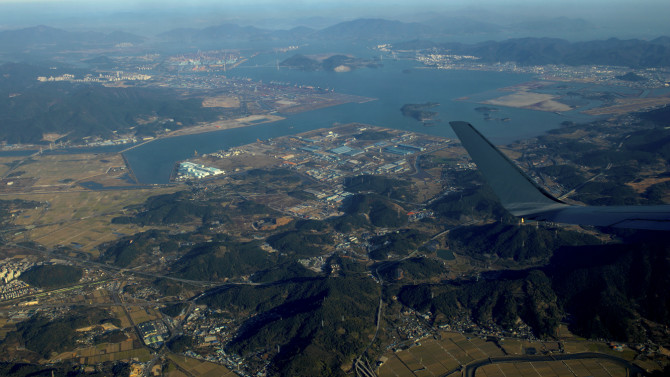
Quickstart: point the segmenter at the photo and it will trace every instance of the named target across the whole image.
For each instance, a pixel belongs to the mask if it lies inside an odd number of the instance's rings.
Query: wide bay
[[[212,152],[261,140],[347,123],[356,122],[447,137],[455,137],[447,123],[452,120],[465,120],[474,124],[495,143],[501,144],[538,135],[557,127],[565,120],[584,120],[589,118],[575,111],[560,114],[522,109],[499,107],[500,111],[495,113],[496,118],[509,118],[508,121],[485,121],[483,115],[475,110],[480,104],[461,98],[483,93],[495,95],[497,89],[533,80],[532,75],[502,72],[441,70],[420,67],[413,61],[384,60],[382,68],[364,69],[341,73],[319,71],[315,72],[305,72],[265,66],[249,66],[239,68],[229,74],[266,82],[275,81],[333,89],[337,92],[374,98],[371,102],[345,104],[292,115],[281,121],[249,127],[160,139],[131,150],[124,154],[139,181],[143,183],[166,183],[175,162],[192,157],[197,150],[199,154]],[[432,110],[438,111],[441,121],[430,127],[402,115],[400,109],[405,103],[439,102],[440,106]]]

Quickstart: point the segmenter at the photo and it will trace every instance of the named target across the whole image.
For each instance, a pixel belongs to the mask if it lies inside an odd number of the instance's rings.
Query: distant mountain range
[[[443,41],[458,35],[482,33],[482,34],[529,33],[540,35],[545,31],[578,31],[587,34],[594,26],[581,19],[558,18],[503,26],[464,18],[451,18],[440,16],[422,23],[415,22],[411,23],[381,19],[360,19],[338,23],[319,30],[303,26],[285,30],[273,30],[229,23],[203,28],[182,28],[169,31],[150,38],[118,31],[107,34],[94,32],[76,32],[43,26],[14,30],[0,31],[0,54],[34,54],[58,51],[70,51],[73,47],[86,48],[112,47],[123,44],[169,47],[173,49],[183,45],[200,48],[223,47],[230,42],[244,42],[264,41],[285,44],[295,44],[315,42],[353,42],[392,43],[396,49],[417,50],[433,48],[449,49],[452,53],[478,56],[483,62],[515,62],[521,65],[563,64],[570,65],[612,65],[634,67],[657,67],[670,65],[670,37],[660,37],[650,41],[634,39],[628,40],[613,39],[581,42],[573,42],[556,38],[521,38],[466,44]]]
[[[203,42],[217,40],[223,37],[236,40],[280,40],[288,38],[299,40],[353,40],[391,42],[421,38],[434,38],[443,39],[461,35],[507,33],[529,33],[535,35],[549,34],[565,32],[578,32],[587,33],[597,28],[583,19],[571,19],[563,17],[540,20],[509,25],[501,25],[460,17],[452,17],[441,15],[422,22],[404,22],[392,20],[369,18],[364,18],[341,22],[334,25],[319,29],[302,26],[287,30],[274,30],[248,26],[244,27],[233,24],[226,24],[200,29],[175,29],[158,35],[159,39],[176,41]]]
[[[417,23],[406,23],[398,21],[391,21],[380,19],[358,19],[358,20],[343,22],[326,28],[316,33],[316,36],[321,39],[334,40],[401,40],[406,39],[409,35],[411,38],[420,37],[424,37],[438,34],[440,32],[429,26]]]
[[[178,42],[201,43],[226,40],[242,41],[265,40],[355,40],[391,42],[421,38],[442,38],[465,34],[487,34],[505,32],[531,32],[536,35],[544,31],[578,30],[587,32],[595,27],[584,20],[576,19],[558,18],[536,22],[503,26],[488,22],[476,21],[469,18],[441,16],[437,16],[424,22],[405,22],[383,19],[365,18],[342,22],[320,29],[303,26],[282,30],[226,23],[204,28],[178,28],[156,35],[157,39],[164,42]],[[147,41],[149,38],[118,31],[107,34],[96,32],[76,32],[44,26],[36,26],[23,29],[0,31],[0,47],[26,48],[32,46],[45,46],[56,47],[69,44],[107,44],[130,43],[137,44]]]
[[[108,34],[96,32],[75,32],[41,25],[22,29],[0,31],[0,47],[4,52],[17,50],[22,51],[26,49],[54,49],[78,47],[84,45],[94,46],[115,45],[121,43],[127,43],[138,44],[144,42],[147,38],[125,32],[117,31]]]
[[[158,35],[159,39],[167,41],[175,41],[179,42],[188,41],[206,41],[217,40],[221,41],[226,40],[250,40],[262,38],[263,39],[268,38],[273,32],[269,30],[260,29],[252,26],[245,27],[234,24],[221,24],[223,25],[208,27],[203,29],[187,28],[181,28],[172,30]]]
[[[225,39],[232,40],[314,40],[400,40],[415,38],[428,37],[440,34],[439,31],[427,25],[416,23],[405,23],[398,21],[392,21],[380,19],[357,19],[357,20],[342,22],[335,25],[318,30],[303,26],[287,30],[275,30],[263,29],[251,26],[241,26],[234,24],[227,24],[199,29],[175,29],[158,35],[157,37],[164,41],[195,42],[221,41]]]

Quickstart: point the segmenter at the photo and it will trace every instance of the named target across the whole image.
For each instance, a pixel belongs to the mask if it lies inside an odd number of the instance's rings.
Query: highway
[[[477,369],[483,366],[491,364],[504,363],[535,362],[560,361],[570,360],[591,359],[600,359],[610,361],[626,368],[628,376],[645,376],[648,374],[643,369],[621,358],[606,354],[591,352],[584,353],[551,355],[545,356],[521,356],[497,357],[480,360],[469,363],[465,367],[463,377],[475,377]],[[446,374],[441,376],[446,377]]]

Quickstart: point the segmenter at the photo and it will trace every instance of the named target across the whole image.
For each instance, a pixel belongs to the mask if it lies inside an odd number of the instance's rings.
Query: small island
[[[482,106],[480,107],[476,107],[474,110],[481,113],[487,113],[499,111],[499,109],[498,108]]]
[[[347,72],[361,68],[376,68],[380,66],[377,62],[367,59],[357,58],[351,55],[331,54],[327,54],[319,56],[313,56],[309,57],[301,54],[297,54],[281,62],[279,66],[306,71],[321,71],[319,70],[334,72]]]
[[[436,121],[435,117],[439,114],[437,112],[427,110],[440,105],[439,103],[433,102],[428,102],[423,104],[406,104],[402,106],[401,111],[404,116],[413,118],[419,121],[424,122],[434,122]]]
[[[511,121],[511,118],[507,117],[498,118],[491,116],[491,113],[500,111],[499,109],[494,107],[480,106],[473,109],[483,115],[485,121],[498,121],[507,122]]]

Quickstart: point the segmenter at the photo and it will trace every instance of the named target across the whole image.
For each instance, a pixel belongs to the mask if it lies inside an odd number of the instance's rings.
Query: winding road
[[[586,353],[566,354],[543,356],[523,356],[501,357],[497,357],[480,360],[472,362],[466,365],[463,376],[468,377],[475,377],[477,369],[483,366],[491,364],[504,363],[535,362],[558,361],[572,360],[589,359],[603,359],[617,364],[627,369],[628,376],[646,376],[647,374],[645,370],[621,358],[606,354],[591,352],[584,352]]]

